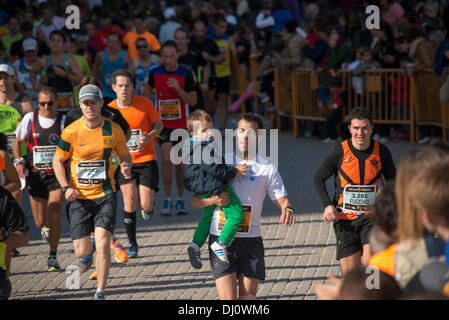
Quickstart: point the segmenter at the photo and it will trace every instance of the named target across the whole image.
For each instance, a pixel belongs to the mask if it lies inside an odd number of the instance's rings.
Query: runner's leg
[[[359,251],[354,254],[340,259],[341,274],[343,278],[349,271],[350,271],[357,268],[361,268],[361,251]]]
[[[162,164],[161,168],[163,184],[164,188],[165,198],[171,198],[171,189],[173,174],[172,163],[170,159],[170,152],[173,145],[171,142],[167,142],[165,143],[164,143],[160,146],[162,154]]]
[[[50,190],[49,195],[47,213],[49,223],[50,223],[49,239],[50,245],[50,251],[56,253],[61,234],[61,214],[62,208],[64,201],[64,196],[60,188],[55,190],[51,191]]]
[[[254,278],[250,278],[242,276],[239,276],[239,300],[255,300],[256,298],[258,288],[259,280]]]
[[[47,210],[48,200],[46,199],[33,196],[30,195],[30,204],[35,224],[37,228],[42,228],[45,224]]]
[[[184,196],[184,178],[183,180],[184,164],[182,163],[180,164],[175,166],[175,173],[177,186],[178,194],[178,198],[183,198]]]
[[[95,263],[97,274],[97,288],[103,290],[105,289],[107,280],[109,273],[111,262],[110,246],[110,242],[112,234],[108,231],[100,227],[95,227],[95,237],[96,251],[97,253]]]
[[[146,186],[142,185],[139,185],[140,206],[143,210],[147,212],[151,212],[153,209],[155,194],[155,190]]]
[[[237,298],[237,274],[235,271],[234,273],[227,275],[226,275],[215,280],[216,289],[220,300],[236,300]]]

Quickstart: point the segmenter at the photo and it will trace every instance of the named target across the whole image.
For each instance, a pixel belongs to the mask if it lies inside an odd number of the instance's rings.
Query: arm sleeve
[[[185,86],[185,90],[188,94],[188,92],[196,91],[195,86],[195,79],[193,75],[191,70],[188,70],[186,73]]]
[[[383,173],[385,180],[394,180],[396,176],[396,169],[391,153],[388,148],[382,145],[380,145],[380,154],[382,163]]]
[[[73,136],[72,132],[66,129],[64,129],[59,140],[55,155],[56,154],[59,157],[64,160],[68,160],[69,159],[72,152],[72,148]]]
[[[272,201],[276,200],[280,198],[288,196],[287,192],[284,185],[283,180],[278,170],[274,169],[274,171],[270,176],[269,181],[267,187],[267,193],[269,197]]]
[[[320,199],[321,203],[324,208],[333,203],[328,194],[328,191],[326,185],[326,180],[333,175],[338,171],[338,164],[342,150],[339,144],[326,158],[322,164],[316,172],[314,176],[314,183],[315,189]]]
[[[31,132],[31,128],[32,120],[34,113],[30,112],[31,113],[26,114],[20,123],[17,127],[15,133],[17,138],[23,141],[24,140],[28,138]]]

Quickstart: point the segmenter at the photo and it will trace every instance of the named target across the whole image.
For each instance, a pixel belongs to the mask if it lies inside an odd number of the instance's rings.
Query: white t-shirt
[[[277,169],[272,163],[265,159],[258,157],[257,159],[243,160],[236,157],[234,153],[229,153],[225,155],[225,163],[236,165],[244,162],[249,168],[247,176],[239,175],[232,179],[231,184],[235,194],[237,195],[246,211],[251,211],[249,222],[249,230],[242,232],[237,232],[236,237],[242,238],[261,237],[261,215],[263,207],[263,203],[266,195],[273,201],[288,195],[283,183],[283,181]],[[220,232],[219,228],[220,220],[219,207],[215,207],[210,230],[211,234],[219,236]]]
[[[20,123],[17,127],[15,133],[17,138],[23,141],[27,139],[30,135],[32,131],[31,129],[32,127],[32,123],[34,116],[34,112],[28,112],[24,117]],[[51,118],[53,119],[45,118],[39,115],[38,117],[40,126],[45,129],[50,128],[55,122],[57,118]],[[61,133],[64,127],[64,124],[66,117],[64,114],[61,120],[61,129],[60,127]]]

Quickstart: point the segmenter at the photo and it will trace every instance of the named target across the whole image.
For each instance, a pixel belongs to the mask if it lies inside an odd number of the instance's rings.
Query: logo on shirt
[[[371,159],[369,160],[370,166],[375,168],[377,169],[379,165],[379,160],[376,158]]]
[[[48,139],[49,143],[53,145],[54,145],[58,144],[59,140],[59,136],[55,134],[51,134]]]
[[[103,144],[105,148],[109,148],[112,147],[112,138],[110,137],[103,137]]]

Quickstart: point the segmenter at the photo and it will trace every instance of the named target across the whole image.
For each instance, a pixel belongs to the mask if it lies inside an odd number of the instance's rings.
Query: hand
[[[169,78],[167,81],[167,83],[168,87],[172,88],[176,90],[180,89],[179,83],[178,83],[177,79],[173,78]]]
[[[323,300],[337,300],[339,296],[340,289],[342,285],[342,280],[332,275],[327,276],[331,282],[329,285],[321,284],[316,285],[315,289],[318,299]]]
[[[244,172],[247,171],[249,169],[247,165],[245,164],[239,164],[235,166],[235,167],[237,171],[237,175],[248,175]]]
[[[142,133],[141,135],[141,139],[139,139],[136,141],[139,148],[141,150],[145,147],[150,140],[149,137],[151,136],[147,133]]]
[[[225,191],[224,191],[219,195],[221,196],[214,195],[210,197],[212,204],[219,206],[224,206],[230,203],[229,193]]]
[[[79,191],[76,189],[72,188],[68,188],[65,193],[65,197],[67,201],[73,201],[77,199],[78,199],[79,195]]]
[[[126,180],[131,178],[131,169],[132,163],[125,161],[126,162],[122,162],[120,166],[121,167],[121,171]]]
[[[25,178],[26,174],[26,168],[24,164],[19,164],[18,166],[17,164],[16,170],[19,176],[19,177],[24,178]]]
[[[293,224],[295,224],[295,213],[287,209],[287,205],[286,207],[282,209],[282,212],[280,217],[279,224],[284,224],[284,226],[290,226]]]
[[[330,205],[326,207],[324,213],[324,220],[326,223],[330,222],[334,220],[338,221],[339,219],[338,214],[335,207],[336,206]]]
[[[52,67],[55,74],[60,77],[66,78],[68,74],[68,72],[67,72],[63,69],[55,65],[52,66]]]

